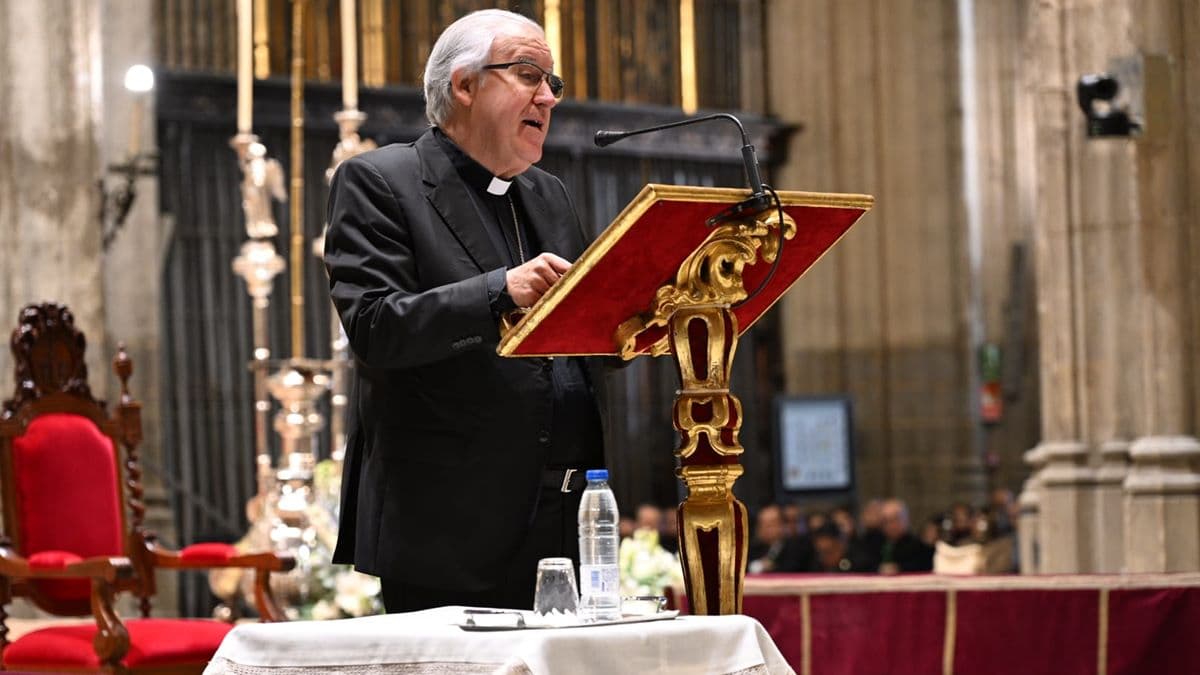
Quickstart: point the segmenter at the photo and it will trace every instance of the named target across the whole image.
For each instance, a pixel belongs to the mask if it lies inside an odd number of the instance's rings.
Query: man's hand
[[[507,291],[519,308],[526,308],[532,305],[571,267],[571,263],[553,253],[543,253],[523,264],[506,272]]]

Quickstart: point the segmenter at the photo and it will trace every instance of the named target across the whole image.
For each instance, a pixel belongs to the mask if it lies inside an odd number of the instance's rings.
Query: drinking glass
[[[555,610],[564,614],[577,612],[579,599],[573,562],[568,558],[545,558],[538,562],[534,604],[534,612],[543,615],[548,614]]]

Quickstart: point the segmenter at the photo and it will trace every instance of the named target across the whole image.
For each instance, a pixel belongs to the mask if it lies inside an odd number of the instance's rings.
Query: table
[[[484,632],[466,632],[452,624],[463,621],[463,607],[444,607],[425,611],[334,621],[239,625],[229,633],[205,671],[205,675],[306,675],[310,673],[400,673],[407,675],[462,673],[489,673],[510,675],[641,673],[759,675],[795,675],[760,623],[743,615],[707,617],[684,616],[671,620],[604,626]]]

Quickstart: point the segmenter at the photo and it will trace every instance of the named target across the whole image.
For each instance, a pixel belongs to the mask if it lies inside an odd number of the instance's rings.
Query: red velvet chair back
[[[16,394],[0,411],[0,472],[4,502],[4,533],[19,553],[35,565],[55,566],[96,555],[117,556],[125,554],[125,526],[119,445],[120,423],[108,415],[104,403],[91,396],[83,358],[85,341],[67,308],[49,304],[26,307],[12,338],[17,384]],[[45,610],[58,614],[90,614],[90,583],[86,580],[40,581],[16,592],[27,596]]]

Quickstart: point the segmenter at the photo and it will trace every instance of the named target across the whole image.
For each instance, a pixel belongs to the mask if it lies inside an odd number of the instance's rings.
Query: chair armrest
[[[201,569],[234,567],[241,568],[250,568],[273,572],[285,572],[295,568],[296,562],[291,553],[257,552],[241,553],[233,545],[220,543],[198,543],[178,551],[166,549],[156,545],[148,545],[155,566],[176,569]]]
[[[95,653],[105,671],[121,672],[120,663],[130,647],[128,631],[113,608],[114,583],[134,578],[135,569],[130,558],[114,556],[97,556],[82,558],[69,552],[49,551],[26,558],[19,555],[8,546],[0,546],[0,575],[7,577],[9,582],[45,579],[91,579],[91,610],[98,629],[92,642]]]
[[[297,565],[293,555],[289,553],[257,552],[241,553],[231,544],[208,543],[194,544],[179,551],[160,548],[155,541],[147,540],[146,549],[154,566],[170,569],[242,568],[254,570],[254,592],[255,604],[263,620],[273,622],[286,620],[286,616],[275,599],[270,583],[270,573],[275,572],[287,572]]]
[[[13,580],[40,579],[87,578],[102,580],[111,583],[134,578],[134,567],[129,558],[117,556],[97,556],[72,560],[65,560],[58,564],[38,564],[17,554],[9,548],[0,548],[0,575],[6,576]]]

